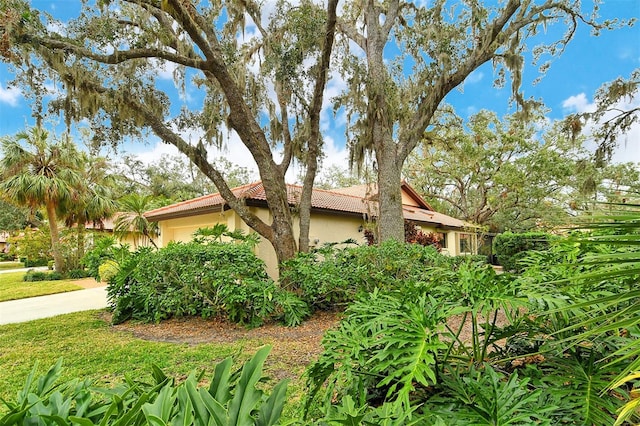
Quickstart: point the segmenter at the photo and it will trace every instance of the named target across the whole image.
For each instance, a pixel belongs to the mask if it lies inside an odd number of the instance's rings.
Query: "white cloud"
[[[174,71],[177,69],[178,65],[172,62],[167,61],[163,60],[151,59],[151,63],[154,65],[157,77],[163,80],[167,80],[172,81],[173,79]]]
[[[321,166],[321,171],[328,168],[332,166],[337,166],[343,169],[347,169],[349,161],[349,155],[346,147],[338,145],[332,137],[325,136],[324,141],[325,143],[324,148],[324,152],[325,158],[323,158]]]
[[[13,106],[17,106],[19,100],[22,95],[21,91],[17,88],[11,87],[5,89],[1,83],[0,85],[0,103],[4,103]]]
[[[571,112],[581,113],[588,112],[593,112],[597,109],[595,103],[590,103],[585,93],[581,93],[577,95],[572,96],[567,99],[563,101],[562,106],[566,111]]]
[[[617,138],[618,146],[614,152],[612,157],[612,161],[618,163],[624,163],[629,162],[640,163],[640,123],[635,123],[629,130]],[[565,100],[562,105],[567,112],[578,113],[592,112],[596,110],[596,104],[589,101],[587,97],[584,93],[580,93]],[[613,111],[603,116],[600,122],[605,122],[615,116],[620,111],[626,111],[640,107],[640,95],[636,94],[635,98],[629,99],[625,99],[612,106]],[[583,131],[584,135],[590,135],[598,123],[589,122]],[[595,144],[591,143],[592,147]]]

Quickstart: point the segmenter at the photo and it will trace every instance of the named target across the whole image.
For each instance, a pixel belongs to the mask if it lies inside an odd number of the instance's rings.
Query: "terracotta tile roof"
[[[149,220],[157,220],[167,217],[165,216],[173,217],[188,216],[194,214],[203,214],[221,208],[226,203],[219,193],[215,193],[199,197],[174,204],[162,207],[146,212],[145,215]],[[237,187],[232,189],[233,194],[239,198],[254,198],[250,195],[263,190],[261,181]]]
[[[472,227],[472,225],[460,220],[435,211],[422,209],[411,206],[403,206],[403,212],[404,218],[412,221],[426,223],[434,223],[443,227],[462,228]]]
[[[377,199],[377,184],[373,183],[366,184],[356,185],[348,187],[335,189],[331,191],[338,193],[354,196],[362,198],[373,199]]]
[[[378,201],[378,188],[376,183],[367,183],[365,184],[358,185],[332,190],[335,192],[351,195],[374,201]],[[417,202],[418,205],[427,210],[434,210],[407,182],[403,181],[401,185],[402,189],[408,195]]]
[[[115,228],[115,223],[119,217],[129,214],[125,212],[115,212],[112,217],[104,219],[100,222],[95,223],[91,222],[86,223],[85,226],[86,229],[93,229],[103,231],[113,231]]]
[[[312,195],[312,210],[328,211],[371,216],[377,216],[378,206],[376,201],[363,197],[367,188],[358,186],[333,190],[314,189]],[[203,214],[222,210],[226,204],[221,195],[217,193],[203,196],[146,212],[145,216],[152,221]],[[409,206],[404,206],[405,218],[419,222],[429,223],[449,227],[466,227],[465,223],[459,220],[425,208]],[[241,199],[266,202],[265,192],[261,181],[231,189],[235,196]],[[292,206],[297,204],[301,196],[302,186],[287,184],[287,193],[289,202]]]

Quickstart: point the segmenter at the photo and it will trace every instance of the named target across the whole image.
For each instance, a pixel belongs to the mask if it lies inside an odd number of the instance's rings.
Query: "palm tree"
[[[110,218],[117,211],[117,204],[113,198],[111,190],[113,177],[107,173],[108,163],[104,157],[91,157],[85,153],[80,153],[81,171],[81,181],[78,190],[78,197],[70,203],[60,204],[58,214],[65,216],[65,222],[68,227],[77,226],[77,259],[81,260],[84,255],[85,245],[85,231],[87,223],[93,223],[94,226],[102,224],[104,220]]]
[[[130,194],[120,199],[119,202],[121,212],[115,221],[114,231],[116,235],[121,237],[132,233],[134,240],[134,247],[138,247],[140,240],[146,238],[153,246],[157,248],[153,238],[158,235],[158,227],[157,223],[148,221],[144,214],[147,211],[155,207],[153,197],[148,195],[144,196],[137,194]]]
[[[19,205],[27,206],[32,208],[45,207],[50,228],[52,249],[56,270],[64,271],[65,267],[59,240],[58,219],[56,209],[60,204],[69,202],[77,198],[77,188],[80,178],[78,171],[79,161],[79,154],[74,144],[67,138],[57,142],[50,142],[49,133],[40,127],[35,127],[17,134],[14,139],[8,138],[3,139],[1,147],[3,157],[0,163],[2,167],[2,178],[0,182],[0,192],[9,200]]]
[[[573,320],[571,325],[560,331],[572,335],[563,342],[568,346],[577,345],[602,336],[613,335],[612,340],[618,335],[634,334],[640,325],[640,290],[638,286],[640,279],[640,203],[608,203],[606,213],[593,216],[576,228],[592,233],[587,237],[576,238],[576,242],[596,245],[611,248],[580,260],[581,265],[592,265],[593,269],[573,276],[573,279],[595,284],[601,287],[615,280],[619,283],[616,291],[611,294],[606,293],[592,297],[585,297],[581,303],[573,304],[551,311],[551,313],[565,313],[578,310],[581,314]],[[608,366],[619,371],[618,377],[607,388],[612,389],[625,385],[629,385],[640,376],[640,340],[636,338],[629,338],[601,362],[601,366]],[[640,406],[640,395],[636,391],[629,394],[630,400],[620,412],[615,425],[621,424],[630,418],[638,415],[637,410]],[[604,388],[595,390],[603,392]],[[561,284],[564,280],[555,283]]]

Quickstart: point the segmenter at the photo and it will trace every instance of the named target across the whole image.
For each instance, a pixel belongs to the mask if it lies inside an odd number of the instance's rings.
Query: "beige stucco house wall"
[[[159,220],[160,236],[156,242],[160,248],[172,241],[189,242],[193,237],[193,233],[201,228],[211,227],[217,224],[225,224],[231,230],[241,230],[248,234],[253,232],[232,209],[225,211],[164,220]],[[310,227],[310,246],[320,246],[325,243],[341,242],[352,238],[360,243],[365,243],[364,235],[361,227],[365,222],[362,217],[352,216],[337,216],[333,214],[312,213]],[[268,240],[262,238],[255,249],[256,255],[264,261],[270,276],[277,277],[278,273],[277,257],[273,248]],[[251,211],[263,220],[269,222],[271,218],[268,209],[254,206]],[[294,229],[296,240],[299,236],[299,219],[294,216]]]
[[[339,243],[351,238],[361,244],[366,244],[363,230],[371,216],[375,214],[376,202],[369,198],[370,188],[352,187],[334,191],[314,190],[309,234],[311,246],[320,246],[326,243]],[[231,230],[241,230],[248,234],[253,232],[234,211],[229,209],[219,194],[212,194],[150,211],[145,214],[149,220],[158,222],[160,234],[156,242],[160,248],[172,241],[187,242],[191,240],[194,232],[199,228],[210,227],[220,223],[225,224]],[[466,223],[436,212],[409,187],[406,183],[403,187],[403,201],[405,217],[415,222],[423,232],[440,234],[444,239],[443,253],[453,255],[468,253],[475,253],[476,235]],[[266,223],[270,223],[272,218],[264,200],[264,192],[259,182],[234,189],[235,196],[244,197],[251,211]],[[265,262],[269,275],[277,279],[278,273],[276,254],[268,240],[261,239],[255,250],[257,256]],[[294,232],[297,240],[299,234],[299,218],[294,216]],[[298,188],[290,184],[289,189],[293,194]],[[467,241],[461,247],[461,240]],[[292,195],[292,205],[296,197]]]
[[[116,237],[114,231],[116,218],[121,215],[126,214],[127,213],[117,212],[110,218],[105,219],[99,224],[86,223],[86,230],[91,231],[88,235],[88,239],[98,238],[99,235]],[[123,245],[128,245],[132,251],[140,247],[151,247],[153,246],[147,237],[130,232],[123,235],[118,235],[117,238],[118,242]],[[154,241],[159,247],[161,246],[155,238]]]
[[[8,252],[8,240],[10,236],[9,232],[1,231],[0,232],[0,253],[4,253]]]

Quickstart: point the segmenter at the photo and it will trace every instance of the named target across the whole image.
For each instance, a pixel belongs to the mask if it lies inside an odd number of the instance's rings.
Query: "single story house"
[[[377,190],[375,185],[361,185],[352,187],[333,190],[313,189],[310,229],[310,245],[316,246],[332,242],[342,242],[348,239],[353,239],[362,244],[366,243],[363,230],[377,217]],[[159,226],[158,246],[162,247],[173,241],[191,241],[193,232],[200,228],[209,227],[219,223],[226,224],[231,231],[239,229],[247,233],[252,231],[226,203],[220,194],[216,193],[166,206],[146,212],[145,217],[150,221],[157,222]],[[477,253],[477,236],[473,225],[437,212],[406,183],[402,183],[402,194],[404,218],[415,222],[424,233],[432,232],[441,235],[443,252],[452,255]],[[271,222],[270,213],[267,206],[265,192],[261,182],[256,182],[232,189],[235,197],[242,198],[253,213],[267,223]],[[278,269],[275,252],[268,240],[262,239],[256,248],[256,255],[265,262],[270,275],[276,278]],[[287,185],[290,204],[294,209],[303,187],[296,185]],[[299,232],[299,220],[294,214],[294,232]]]
[[[125,212],[115,212],[112,217],[104,219],[98,222],[85,224],[85,229],[111,236],[114,236],[115,225],[119,217],[128,214]],[[127,244],[134,250],[140,247],[151,247],[152,245],[148,238],[135,232],[132,231],[126,234],[118,236],[117,239],[121,244]]]
[[[0,253],[8,253],[9,249],[9,243],[8,241],[10,237],[10,233],[5,231],[0,231]]]

